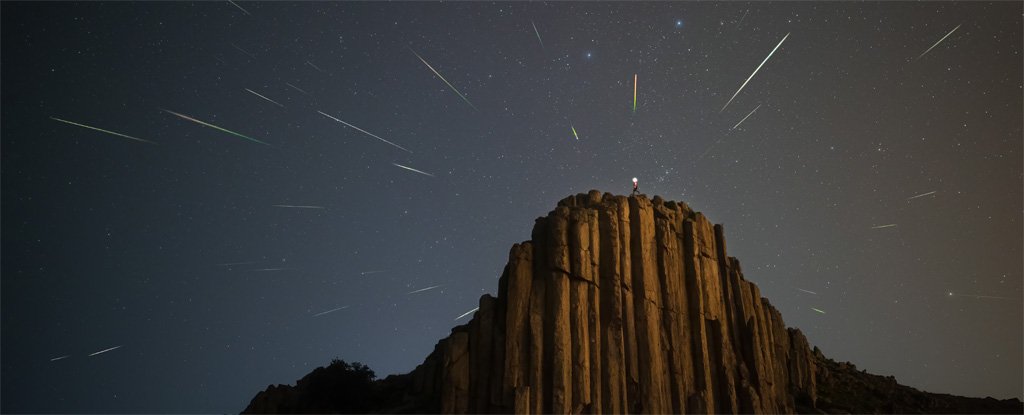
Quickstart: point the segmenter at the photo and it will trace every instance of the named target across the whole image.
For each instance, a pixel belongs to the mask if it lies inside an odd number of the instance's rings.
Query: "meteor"
[[[821,314],[826,314],[826,312],[822,310],[815,308],[811,307],[811,309]]]
[[[916,58],[919,59],[922,57],[930,51],[949,36],[961,26],[962,25],[958,25],[945,35],[929,48]]]
[[[468,99],[449,82],[437,71],[424,59],[418,54],[410,48],[408,49],[420,60],[451,89],[463,99],[467,104],[471,106],[474,110],[479,111]]]
[[[722,108],[720,111],[720,114],[729,105],[738,94],[760,69],[775,52],[788,37],[791,33],[787,33],[773,50],[769,54],[765,59],[755,70],[744,82],[736,92]]]
[[[247,10],[243,8],[233,1],[232,0],[228,0],[229,4],[230,3],[242,11],[247,15],[251,15]]]
[[[441,285],[437,285],[433,286],[425,288],[412,291],[407,293],[407,295],[409,294],[413,294],[425,291],[434,289],[443,286]]]
[[[817,293],[815,292],[803,289],[797,288],[800,291],[811,294],[817,295]]]
[[[395,166],[411,171],[424,175],[431,177],[436,177],[432,174],[428,173],[409,167],[395,163],[391,163]]]
[[[148,140],[130,136],[123,134],[86,125],[53,117],[51,115],[50,119],[61,122],[77,126],[118,136],[138,141],[145,142],[151,144],[158,144]]]
[[[255,142],[269,146],[271,145],[267,143],[241,134],[231,131],[218,126],[201,121],[180,113],[164,109],[160,109],[163,111],[174,115],[184,119],[224,132]]]
[[[214,265],[221,266],[227,266],[240,265],[253,264],[262,262],[264,261],[248,261],[246,262],[238,262],[226,263],[216,264]]]
[[[349,306],[347,305],[345,306],[326,311],[314,315],[311,317],[316,317],[327,314],[333,312],[348,308]]]
[[[306,63],[315,69],[322,73],[326,73],[326,72],[311,62],[307,60]]]
[[[87,356],[93,356],[111,351],[122,347],[124,345],[120,345],[118,346],[117,346],[106,349],[92,353]]]
[[[478,310],[480,308],[478,307],[468,311],[465,313],[459,316],[454,319],[456,321]]]
[[[387,272],[383,270],[373,270],[371,271],[366,271],[359,273],[362,275],[367,275],[380,273]]]
[[[543,51],[544,49],[544,45],[538,30],[533,21],[531,19],[531,24],[535,32],[537,38],[542,48]]]
[[[707,150],[699,156],[698,160],[702,160],[711,150],[715,144],[722,140],[719,139],[710,146],[709,146]]]
[[[230,43],[231,46],[253,59],[256,59],[255,55],[243,49],[232,43]]]
[[[576,140],[580,140],[579,139],[578,135],[573,125],[570,123],[571,128],[574,135],[576,139]]]
[[[885,225],[880,225],[871,227],[870,229],[879,229],[891,227],[895,227],[898,225],[896,224],[887,224]]]
[[[633,110],[634,114],[636,112],[637,94],[637,82],[638,78],[637,74],[634,74],[634,89]]]
[[[283,108],[284,106],[281,104],[271,99],[247,88],[245,88],[245,90],[257,96],[278,106]]]
[[[968,297],[978,299],[997,299],[1012,300],[1016,300],[1015,298],[996,296],[975,295],[967,294],[957,294],[950,292],[947,294],[951,297],[955,296],[962,297]]]
[[[749,13],[750,9],[747,9],[746,11],[737,24],[737,28],[740,26],[745,18]]]
[[[724,138],[724,137],[718,139],[709,146],[708,147],[698,158],[698,160],[702,160],[714,147],[716,145],[721,142]]]
[[[325,209],[325,208],[321,206],[307,205],[272,205],[273,207],[288,208],[292,208],[313,209]]]
[[[914,199],[930,195],[937,193],[937,191],[932,191],[930,192],[929,192],[917,195],[906,199],[907,201]]]
[[[62,356],[53,358],[50,359],[51,362],[65,359],[70,357],[70,355],[66,355]]]
[[[286,85],[304,94],[309,95],[309,93],[289,83],[285,82]]]
[[[407,149],[380,137],[360,128],[339,119],[325,113],[321,111],[318,111],[320,114],[325,116],[345,125],[354,129],[384,142],[407,152],[412,153],[411,151]]]
[[[733,130],[735,129],[741,124],[755,112],[761,105],[756,106],[751,112],[736,124],[732,129]]]

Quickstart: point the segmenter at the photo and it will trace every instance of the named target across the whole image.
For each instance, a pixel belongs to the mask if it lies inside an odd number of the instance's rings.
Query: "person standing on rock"
[[[632,180],[633,184],[633,189],[632,194],[635,195],[639,194],[638,187],[638,180],[635,176]]]

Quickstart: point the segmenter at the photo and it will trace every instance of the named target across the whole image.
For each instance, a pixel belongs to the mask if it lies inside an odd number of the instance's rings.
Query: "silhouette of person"
[[[638,185],[638,180],[635,176],[632,180],[633,182],[633,189],[632,194],[635,195],[639,194]]]

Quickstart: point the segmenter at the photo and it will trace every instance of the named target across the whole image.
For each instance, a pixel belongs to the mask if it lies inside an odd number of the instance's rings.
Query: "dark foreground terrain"
[[[383,379],[375,379],[373,371],[363,365],[336,360],[329,366],[318,368],[297,382],[296,386],[282,385],[272,386],[257,395],[242,413],[439,413],[439,397],[417,396],[410,394],[412,378],[409,374],[393,375]],[[973,398],[924,392],[897,383],[895,378],[869,374],[848,363],[837,363],[815,352],[818,362],[818,395],[816,404],[798,398],[796,408],[799,413],[950,413],[1017,414],[1024,413],[1024,404],[1018,399],[999,400],[992,398]]]

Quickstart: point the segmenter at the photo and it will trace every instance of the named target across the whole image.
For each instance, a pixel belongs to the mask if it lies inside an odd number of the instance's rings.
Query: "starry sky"
[[[2,408],[6,412],[238,412],[267,384],[290,383],[335,357],[367,364],[380,376],[412,370],[485,293],[494,293],[511,244],[528,239],[534,221],[567,195],[594,189],[627,195],[636,176],[642,192],[684,202],[725,226],[729,250],[766,297],[827,356],[923,390],[972,396],[1022,397],[1022,381],[1022,244],[1022,2],[864,3],[840,2],[749,3],[268,3],[232,2],[2,3]]]

